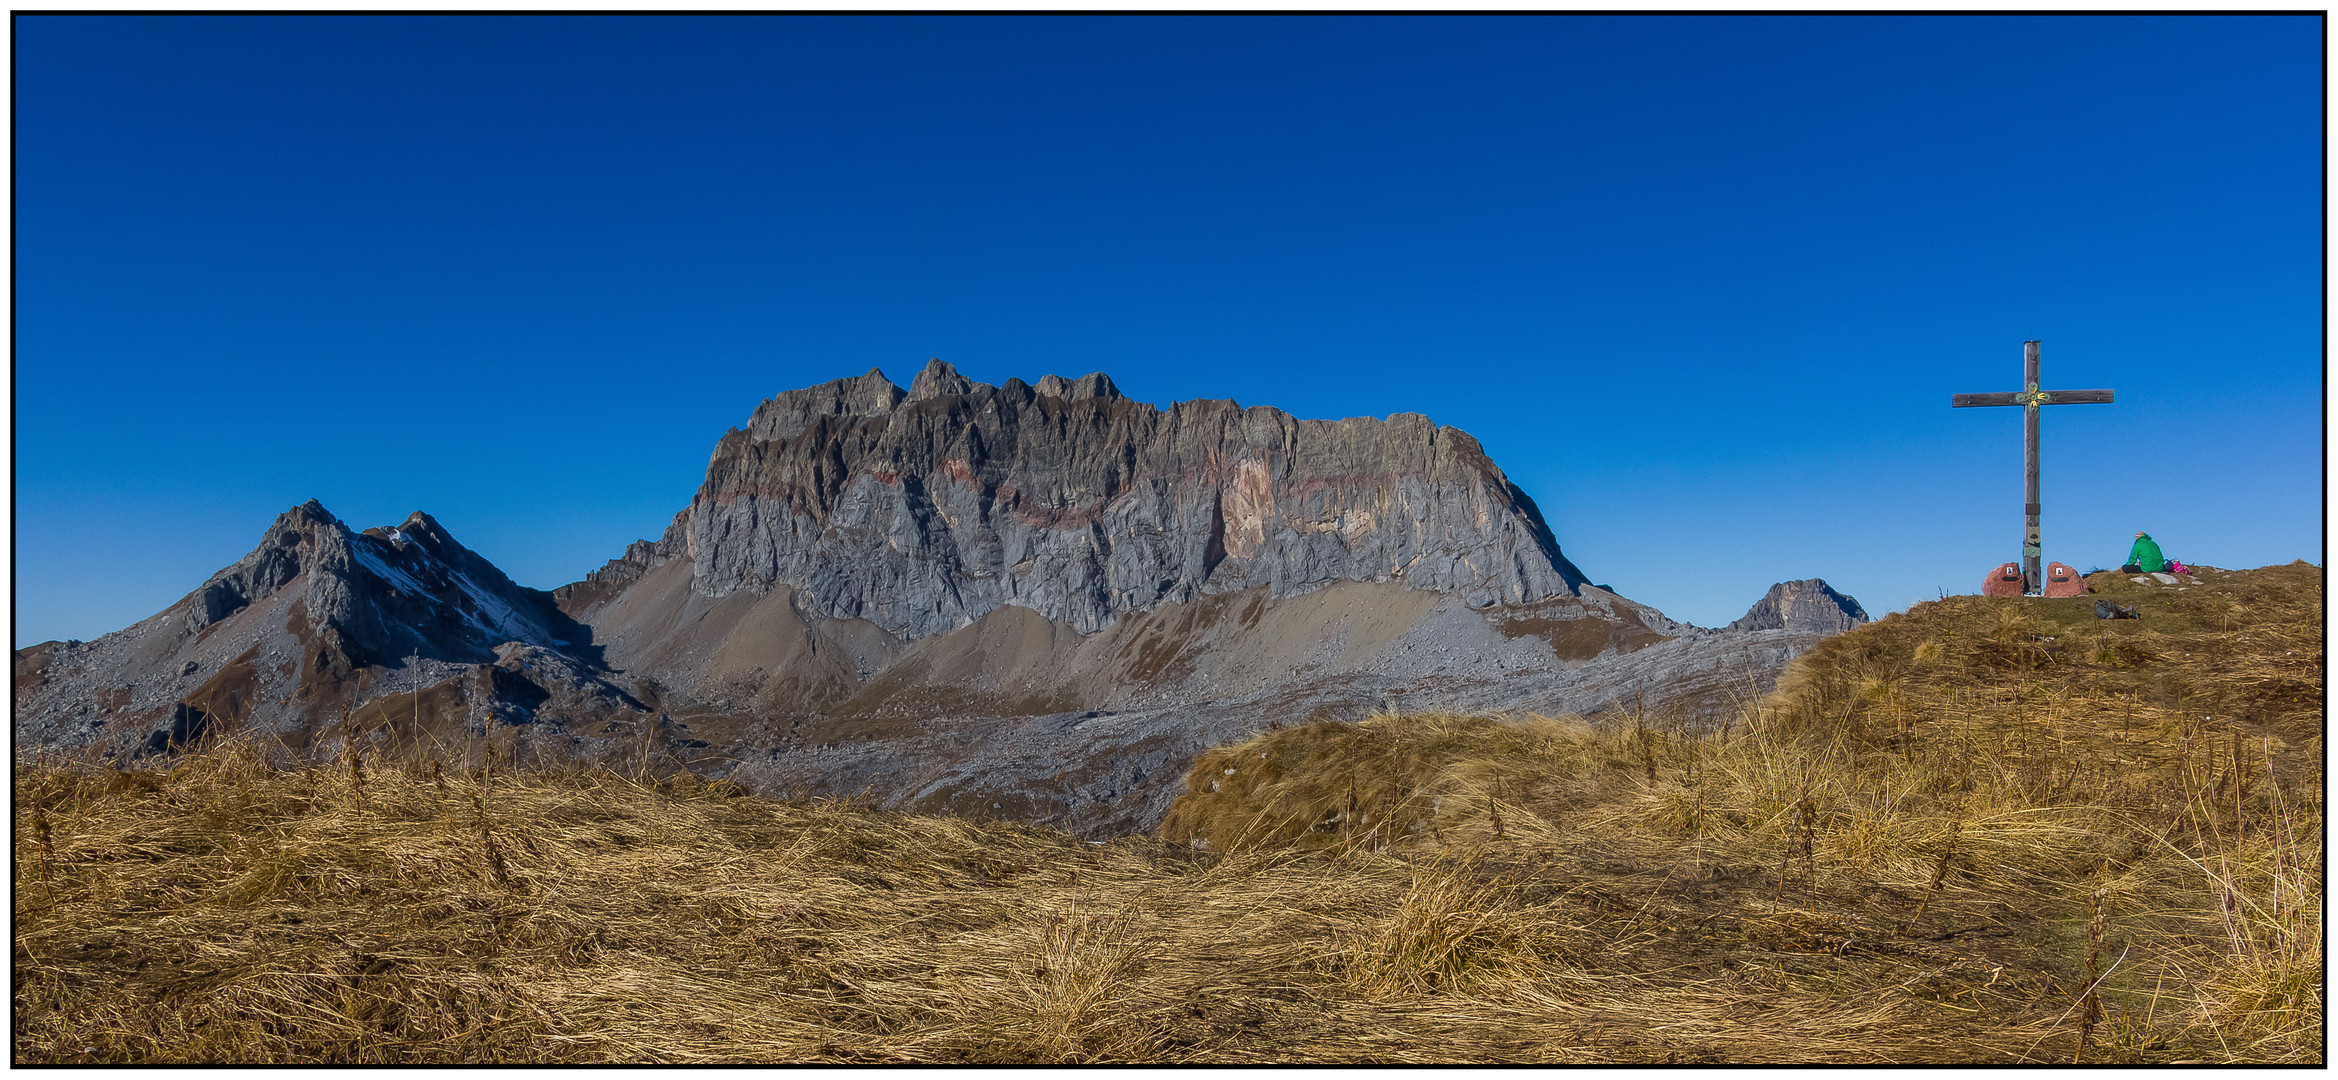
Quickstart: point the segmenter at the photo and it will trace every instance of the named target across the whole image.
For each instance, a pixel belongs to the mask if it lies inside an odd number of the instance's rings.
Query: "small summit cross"
[[[2043,589],[2039,480],[2039,406],[2059,404],[2112,404],[2114,391],[2107,389],[2040,391],[2040,341],[2024,342],[2024,390],[2018,392],[1953,394],[1952,407],[2024,406],[2025,531],[2022,551],[2027,590]]]

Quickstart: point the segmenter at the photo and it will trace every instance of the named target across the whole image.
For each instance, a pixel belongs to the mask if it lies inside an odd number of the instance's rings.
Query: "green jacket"
[[[2136,538],[2126,562],[2137,566],[2142,572],[2153,573],[2164,571],[2166,567],[2165,559],[2159,547],[2147,533]]]

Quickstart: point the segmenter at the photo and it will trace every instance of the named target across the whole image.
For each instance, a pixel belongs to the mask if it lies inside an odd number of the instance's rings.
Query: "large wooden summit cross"
[[[2024,406],[2025,531],[2022,551],[2027,590],[2041,590],[2044,585],[2041,564],[2039,469],[2039,406],[2055,404],[2112,404],[2114,391],[2107,389],[2040,391],[2040,341],[2024,342],[2024,388],[2021,392],[1953,394],[1951,407]]]

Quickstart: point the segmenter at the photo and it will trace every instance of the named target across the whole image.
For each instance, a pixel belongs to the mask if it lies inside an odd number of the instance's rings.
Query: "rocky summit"
[[[548,593],[519,586],[486,560],[459,544],[429,515],[417,512],[396,526],[354,531],[313,500],[279,515],[254,550],[157,615],[92,642],[51,642],[16,652],[14,689],[18,745],[57,750],[93,747],[114,753],[161,752],[223,727],[246,730],[300,751],[355,717],[400,708],[409,738],[451,740],[493,725],[594,718],[640,713],[640,703],[599,677],[588,630],[562,613]]]
[[[1834,634],[1852,629],[1871,621],[1857,601],[1834,590],[1822,579],[1804,579],[1776,584],[1744,616],[1729,625],[1732,630],[1791,630],[1822,634]]]
[[[1563,556],[1538,510],[1466,434],[1414,414],[1320,422],[1227,400],[1178,402],[1165,410],[1127,399],[1105,374],[991,385],[969,381],[937,358],[903,391],[878,372],[774,396],[718,442],[704,484],[662,542],[602,573],[680,553],[691,559],[691,591],[708,598],[791,587],[817,615],[863,619],[909,640],[952,632],[1004,606],[1022,607],[1086,635],[1131,612],[1259,587],[1279,599],[1341,581],[1391,582],[1460,596],[1473,607],[1570,596],[1585,579]]]
[[[1792,654],[1865,618],[1856,603],[1815,580],[1783,583],[1724,631],[1688,626],[1589,582],[1561,552],[1551,524],[1467,434],[1414,414],[1321,421],[1219,399],[1153,405],[1128,399],[1104,373],[978,384],[936,359],[903,390],[876,371],[774,396],[717,441],[700,488],[658,539],[641,541],[584,579],[547,593],[518,586],[425,515],[358,533],[311,501],[280,516],[251,553],[154,618],[91,643],[46,643],[16,654],[19,747],[158,754],[210,730],[251,730],[302,754],[336,753],[353,738],[417,753],[503,752],[680,763],[766,792],[866,793],[891,805],[1023,816],[1096,833],[1153,827],[1197,753],[1267,725],[1383,709],[1590,713],[1619,707],[1691,724],[1769,682]]]

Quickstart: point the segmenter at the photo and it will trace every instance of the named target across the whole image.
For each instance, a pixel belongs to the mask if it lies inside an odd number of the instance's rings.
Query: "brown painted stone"
[[[2069,597],[2083,594],[2088,590],[2083,577],[2068,565],[2058,562],[2048,564],[2044,594],[2047,598]]]
[[[2023,596],[2026,592],[2026,582],[2018,562],[2007,562],[1992,570],[1985,578],[1982,590],[1983,596]]]

